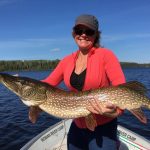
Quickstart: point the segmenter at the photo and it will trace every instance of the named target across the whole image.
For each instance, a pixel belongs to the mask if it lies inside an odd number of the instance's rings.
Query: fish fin
[[[146,124],[147,123],[147,119],[145,115],[141,109],[142,108],[139,108],[135,109],[129,110],[133,115],[139,119],[142,123]]]
[[[29,115],[28,113],[29,119],[32,123],[36,123],[38,117],[40,112],[43,111],[37,106],[31,106],[29,109]]]
[[[123,87],[125,87],[131,90],[133,90],[145,95],[147,91],[146,87],[144,86],[145,85],[137,81],[129,81],[131,82],[124,83],[118,86]]]
[[[95,118],[93,114],[89,114],[89,115],[85,117],[85,121],[86,125],[89,130],[94,131],[96,126],[97,126],[97,123]]]

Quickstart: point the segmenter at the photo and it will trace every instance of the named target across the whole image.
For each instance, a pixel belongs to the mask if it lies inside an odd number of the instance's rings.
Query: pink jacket
[[[85,81],[83,89],[83,91],[87,90],[96,89],[101,87],[105,87],[111,85],[116,85],[121,84],[125,82],[125,78],[119,62],[115,55],[114,56],[113,52],[105,48],[95,48],[93,47],[90,51],[88,55],[87,66]],[[65,85],[71,90],[74,91],[78,91],[72,87],[70,83],[70,77],[73,70],[75,66],[75,63],[79,53],[79,50],[67,56],[59,62],[59,63],[52,73],[45,79],[43,81],[48,83],[54,86],[57,86],[60,82],[64,80]],[[105,117],[101,115],[94,115],[97,121],[97,124],[100,125],[108,122],[112,120],[112,118]],[[77,126],[81,128],[86,128],[85,119],[83,118],[78,118],[74,120]]]

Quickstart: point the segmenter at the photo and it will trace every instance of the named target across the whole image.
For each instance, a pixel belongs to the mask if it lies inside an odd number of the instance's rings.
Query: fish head
[[[20,96],[22,101],[24,101],[22,102],[28,106],[37,106],[43,103],[47,98],[46,91],[47,91],[46,87],[42,85],[43,84],[39,82],[40,84],[38,84],[33,82],[25,81],[27,82],[23,85],[22,86],[21,92],[21,96]]]
[[[7,74],[0,74],[0,82],[10,90],[14,93],[19,96],[24,103],[29,106],[36,106],[41,104],[46,98],[46,87],[42,85],[42,82],[34,80],[24,77],[14,76]]]
[[[0,82],[6,87],[10,90],[14,92],[15,94],[19,95],[20,91],[19,93],[20,89],[19,87],[21,86],[18,86],[19,82],[17,82],[17,78],[14,76],[8,75],[10,74],[1,73],[0,76]]]

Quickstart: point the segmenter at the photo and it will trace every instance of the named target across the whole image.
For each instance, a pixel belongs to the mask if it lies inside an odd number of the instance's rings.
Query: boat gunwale
[[[150,145],[150,141],[144,137],[132,131],[131,130],[120,125],[118,125],[117,130],[117,135],[120,142],[121,140],[122,144],[129,143],[129,144],[133,143],[137,146],[138,145],[140,147],[144,148],[144,150],[149,150],[147,147],[143,147],[145,146]],[[54,124],[43,131],[36,136],[24,145],[20,150],[29,150],[27,149],[31,148],[32,145],[40,139],[47,133],[47,134],[52,130],[56,128],[54,127],[60,126],[62,124],[64,126],[67,124],[65,123],[73,120],[71,119],[66,119],[62,120],[58,122],[55,124]],[[144,146],[142,145],[139,144],[131,140],[125,136],[121,135],[120,132],[120,131],[124,131],[127,135],[132,137],[136,137],[136,140],[134,141],[137,141],[142,140],[144,144],[145,145]]]

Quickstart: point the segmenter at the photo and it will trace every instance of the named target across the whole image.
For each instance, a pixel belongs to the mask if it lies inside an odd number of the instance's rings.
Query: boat
[[[22,150],[67,150],[67,134],[69,130],[70,125],[72,121],[72,119],[65,119],[55,124],[42,132],[32,139],[26,144],[20,149]],[[117,132],[120,143],[119,150],[150,150],[150,141],[149,141],[143,137],[119,125],[118,124]]]

